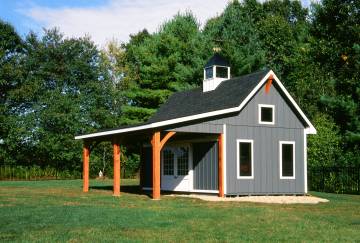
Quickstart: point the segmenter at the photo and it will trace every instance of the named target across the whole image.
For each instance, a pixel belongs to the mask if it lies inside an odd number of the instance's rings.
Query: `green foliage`
[[[360,52],[359,48],[360,30],[359,22],[360,16],[360,1],[344,0],[324,0],[321,5],[314,5],[313,17],[311,32],[315,39],[313,50],[314,61],[322,64],[327,73],[331,73],[334,78],[335,94],[323,97],[322,102],[331,113],[335,121],[340,127],[341,131],[345,136],[347,149],[354,151],[359,150],[360,146],[360,134],[360,81]]]
[[[308,141],[308,163],[309,167],[330,166],[335,166],[337,159],[341,154],[341,137],[339,134],[339,129],[329,117],[325,115],[319,114],[313,118],[313,123],[317,130],[317,136],[309,136]]]
[[[126,52],[129,69],[124,76],[131,80],[127,89],[124,93],[127,100],[123,107],[122,123],[127,124],[132,124],[146,121],[167,98],[175,91],[183,90],[200,84],[202,73],[202,69],[205,62],[205,58],[209,53],[199,30],[199,25],[191,13],[188,12],[184,14],[178,14],[171,20],[165,23],[160,27],[159,31],[151,35],[143,31],[134,36],[131,36],[131,40],[124,47]]]
[[[319,135],[309,137],[309,165],[360,164],[360,52],[359,1],[347,0],[324,0],[308,9],[302,7],[300,1],[282,0],[272,0],[261,3],[255,0],[243,1],[231,1],[219,15],[208,20],[202,29],[191,12],[179,13],[161,25],[155,33],[150,33],[145,29],[130,37],[129,42],[120,44],[112,40],[104,50],[100,50],[87,38],[65,38],[56,30],[46,30],[41,39],[31,32],[25,39],[21,39],[10,24],[0,21],[0,163],[5,164],[58,168],[81,170],[81,143],[73,139],[75,135],[126,124],[135,124],[146,121],[173,92],[190,89],[201,85],[204,64],[211,57],[214,47],[221,47],[221,54],[230,61],[232,77],[267,68],[272,68],[285,84],[300,106],[314,123]],[[93,148],[92,157],[91,175],[96,176],[101,169],[108,176],[112,176],[112,149],[109,143],[101,143]],[[126,173],[135,173],[138,163],[135,149],[123,148],[125,152],[124,161]]]
[[[140,166],[140,156],[137,154],[133,153],[128,156],[127,157],[125,152],[123,157],[122,155],[122,173],[121,173],[123,178],[131,178],[135,176],[139,170]]]
[[[76,179],[81,178],[81,172],[78,170],[74,170],[72,171],[65,169],[58,170],[58,169],[48,166],[42,168],[37,165],[33,165],[28,167],[22,166],[0,166],[0,180],[38,180],[61,179]]]
[[[247,5],[242,4],[237,1],[232,1],[220,16],[210,20],[204,28],[204,34],[213,47],[215,46],[220,47],[223,55],[230,61],[232,69],[232,75],[237,76],[255,71],[263,67],[265,63],[265,53],[261,46],[260,36],[259,35],[255,25],[255,19],[249,11],[247,11]]]
[[[117,97],[113,84],[99,64],[100,60],[100,55],[98,50],[88,38],[66,39],[55,29],[46,31],[43,37],[39,39],[33,34],[29,35],[24,42],[24,54],[21,58],[21,69],[24,74],[21,84],[7,93],[5,104],[8,113],[6,127],[7,135],[3,140],[5,154],[11,156],[17,164],[28,165],[36,164],[42,167],[49,166],[57,168],[81,170],[81,142],[74,140],[74,135],[88,132],[103,128],[108,128],[116,126],[117,110],[112,108],[119,104],[115,104]]]

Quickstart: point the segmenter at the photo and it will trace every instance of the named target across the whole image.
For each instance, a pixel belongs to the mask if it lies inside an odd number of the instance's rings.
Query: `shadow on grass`
[[[124,186],[120,186],[120,192],[122,192],[132,194],[141,195],[145,195],[149,197],[151,197],[151,195],[150,191],[146,191],[142,190],[140,186],[138,185],[122,185]],[[100,190],[112,191],[113,190],[113,186],[90,186],[89,189]]]

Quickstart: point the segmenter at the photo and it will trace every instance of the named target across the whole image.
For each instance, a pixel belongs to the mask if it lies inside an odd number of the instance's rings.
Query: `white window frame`
[[[237,139],[236,142],[236,153],[237,159],[236,157],[237,165],[237,179],[254,179],[254,140],[250,139]],[[251,176],[240,176],[240,167],[239,148],[239,144],[243,142],[244,143],[250,143],[251,145]]]
[[[263,104],[259,104],[258,107],[258,120],[259,124],[261,124],[274,125],[275,123],[275,105]],[[261,121],[261,108],[264,108],[262,107],[267,108],[272,108],[272,122]]]
[[[280,167],[279,165],[280,171],[280,179],[295,179],[295,157],[296,159],[295,152],[296,152],[295,145],[296,144],[295,141],[279,141],[279,159]],[[285,144],[292,144],[293,146],[293,176],[283,176],[282,173],[282,145]]]

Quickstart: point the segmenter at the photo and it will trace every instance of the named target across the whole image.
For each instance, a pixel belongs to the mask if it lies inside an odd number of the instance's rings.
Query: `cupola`
[[[222,81],[230,79],[230,68],[229,64],[226,59],[221,56],[220,54],[216,53],[215,53],[206,64],[204,68],[203,90],[203,92],[206,92],[211,91],[216,89],[217,87]]]

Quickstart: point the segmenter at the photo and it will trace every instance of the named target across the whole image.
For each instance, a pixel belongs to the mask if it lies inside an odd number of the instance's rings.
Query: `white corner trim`
[[[308,192],[308,188],[307,167],[307,134],[304,132],[304,161],[304,190],[305,194],[309,193]]]
[[[223,156],[223,169],[224,191],[225,196],[227,192],[227,179],[226,175],[227,175],[226,171],[227,165],[227,161],[226,156],[227,158],[227,153],[226,148],[227,150],[226,143],[226,128],[226,124],[223,124]]]
[[[237,179],[254,179],[254,140],[250,139],[237,139],[236,142],[236,157]],[[241,176],[240,173],[240,168],[239,149],[239,145],[241,142],[248,143],[252,144],[251,145],[251,176]]]
[[[295,157],[296,159],[295,152],[296,152],[295,147],[295,141],[279,141],[279,159],[280,167],[279,165],[280,171],[280,179],[295,179]],[[283,176],[282,173],[282,145],[285,144],[292,144],[293,146],[293,176]]]
[[[217,190],[207,190],[193,189],[194,190],[190,190],[189,192],[202,193],[219,193],[219,191]]]
[[[275,123],[275,105],[263,104],[258,104],[258,123],[261,124],[274,125]],[[267,108],[272,108],[272,122],[270,122],[262,121],[261,118],[262,117],[261,114],[262,114],[261,112],[261,108],[264,108],[262,107]]]
[[[274,79],[285,94],[308,125],[309,127],[304,130],[308,134],[316,134],[316,130],[288,92],[271,69],[256,86],[243,101],[239,106],[231,108],[209,112],[199,114],[195,115],[178,118],[153,123],[134,127],[126,128],[122,128],[109,131],[99,132],[88,134],[76,136],[75,135],[75,139],[82,139],[103,136],[128,132],[141,130],[161,127],[166,125],[170,125],[204,118],[209,117],[240,111],[256,93],[262,86],[267,80],[270,75],[273,75]]]

